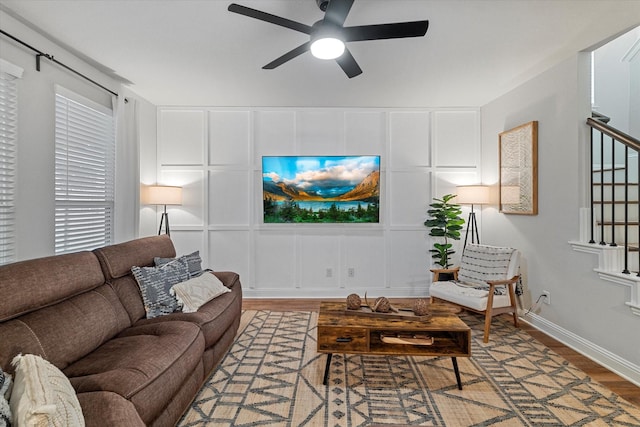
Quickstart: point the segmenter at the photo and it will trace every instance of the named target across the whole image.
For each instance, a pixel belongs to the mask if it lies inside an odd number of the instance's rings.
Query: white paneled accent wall
[[[160,107],[158,113],[157,177],[160,184],[183,186],[183,206],[168,207],[171,220],[171,235],[179,254],[200,250],[206,268],[239,272],[246,297],[342,297],[354,292],[361,295],[410,296],[426,295],[431,276],[429,269],[432,265],[429,250],[433,242],[423,224],[432,198],[455,192],[455,185],[480,183],[480,129],[479,110],[299,108],[182,108]],[[381,155],[381,207],[379,224],[264,224],[262,220],[262,155]]]

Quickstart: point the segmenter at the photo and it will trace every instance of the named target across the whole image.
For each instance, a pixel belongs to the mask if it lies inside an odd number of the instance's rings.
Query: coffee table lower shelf
[[[333,353],[328,353],[327,356],[324,374],[323,379],[323,385],[327,385]],[[461,378],[458,366],[456,357],[451,357],[453,365],[454,371],[456,377],[458,389],[461,390],[463,389],[461,381]]]

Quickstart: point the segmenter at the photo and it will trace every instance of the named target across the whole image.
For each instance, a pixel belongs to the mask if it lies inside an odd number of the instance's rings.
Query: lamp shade
[[[454,200],[455,203],[460,204],[466,204],[477,205],[488,204],[490,200],[490,189],[488,186],[478,185],[471,185],[467,186],[457,186],[456,191],[457,196]]]
[[[182,205],[182,188],[174,186],[155,186],[147,186],[142,188],[141,195],[141,203],[149,205]]]

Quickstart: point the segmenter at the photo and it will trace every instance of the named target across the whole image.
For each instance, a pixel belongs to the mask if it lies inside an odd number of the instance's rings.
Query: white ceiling
[[[57,41],[104,66],[132,83],[131,89],[156,105],[444,107],[481,106],[575,53],[640,24],[640,0],[356,0],[345,26],[429,19],[430,25],[426,37],[349,43],[349,48],[364,72],[349,80],[334,61],[320,61],[307,53],[273,70],[261,70],[262,66],[307,40],[304,34],[226,11],[230,0],[0,0],[2,8],[25,19]],[[311,25],[323,17],[314,0],[234,0],[240,4]]]

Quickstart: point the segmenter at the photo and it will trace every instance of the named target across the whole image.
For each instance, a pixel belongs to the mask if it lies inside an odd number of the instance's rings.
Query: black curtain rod
[[[73,69],[61,62],[55,59],[53,55],[47,54],[37,49],[23,41],[15,37],[0,29],[0,33],[4,35],[35,52],[36,52],[36,70],[40,72],[40,59],[43,57],[55,63],[90,82],[95,85],[117,97],[119,96],[117,93],[107,88],[99,83],[95,81],[83,74]]]

